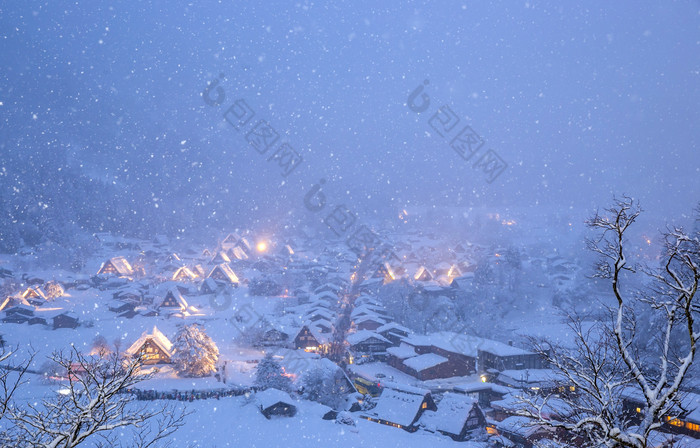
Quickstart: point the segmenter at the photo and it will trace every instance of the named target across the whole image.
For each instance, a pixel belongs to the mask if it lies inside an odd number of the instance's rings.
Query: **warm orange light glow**
[[[257,243],[256,247],[259,252],[263,252],[267,250],[267,243],[263,241]]]
[[[683,427],[685,422],[677,418],[674,418],[670,416],[666,416],[666,421],[671,425],[679,427]]]

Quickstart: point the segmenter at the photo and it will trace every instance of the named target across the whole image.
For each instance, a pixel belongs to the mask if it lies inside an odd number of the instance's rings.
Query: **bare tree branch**
[[[524,407],[522,414],[531,417],[538,424],[570,433],[586,446],[645,448],[652,432],[660,427],[663,417],[678,415],[683,383],[694,360],[700,335],[695,320],[700,307],[695,299],[700,279],[700,241],[678,228],[669,229],[665,235],[665,253],[660,269],[638,268],[628,262],[626,234],[641,213],[639,205],[632,198],[622,197],[603,215],[596,213],[588,222],[589,227],[600,232],[599,237],[588,241],[588,247],[600,256],[595,276],[609,279],[615,304],[610,310],[610,322],[595,322],[586,330],[580,317],[572,317],[569,324],[576,336],[575,348],[564,348],[545,341],[533,341],[533,346],[576,390],[576,394],[560,397],[573,412],[555,420],[542,412],[549,398],[542,400],[523,396]],[[636,334],[636,315],[645,305],[663,320],[657,363],[651,366],[646,359],[642,364],[634,341]],[[622,288],[627,276],[639,273],[654,282],[647,290],[632,292]],[[678,353],[672,341],[674,331],[685,328],[685,353]],[[624,411],[623,402],[624,398],[633,398],[644,404],[634,416]]]
[[[103,439],[97,445],[115,446],[114,430],[132,427],[137,441],[129,446],[145,447],[162,445],[165,439],[184,424],[187,413],[172,406],[155,407],[138,404],[128,390],[149,376],[140,374],[141,358],[123,358],[116,354],[105,356],[85,356],[74,347],[68,354],[57,352],[50,358],[64,369],[67,376],[67,385],[60,395],[46,398],[39,403],[8,407],[7,418],[14,424],[14,428],[4,436],[27,442],[19,446],[49,448],[70,448],[78,446],[88,439]]]

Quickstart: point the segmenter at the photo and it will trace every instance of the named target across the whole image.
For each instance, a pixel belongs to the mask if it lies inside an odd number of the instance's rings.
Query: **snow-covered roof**
[[[238,242],[238,240],[242,237],[236,232],[231,232],[223,239],[222,244],[224,243],[229,244],[234,244]]]
[[[377,315],[364,315],[359,317],[358,317],[354,320],[355,324],[359,324],[365,322],[375,322],[384,325],[386,321],[385,319]]]
[[[118,299],[114,299],[107,302],[106,303],[108,309],[116,309],[125,306],[129,306],[133,307],[134,305],[135,304],[129,302]]]
[[[32,314],[36,308],[36,307],[32,305],[28,303],[19,303],[12,306],[4,309],[7,314],[17,313]]]
[[[461,384],[453,386],[453,390],[458,393],[467,394],[480,391],[489,390],[495,393],[504,395],[510,393],[514,392],[517,390],[493,383],[487,382],[476,381]]]
[[[382,279],[375,278],[371,278],[363,281],[361,284],[362,287],[366,287],[370,288],[375,287],[379,287],[384,284],[384,280]]]
[[[98,273],[100,273],[107,263],[111,264],[116,270],[119,275],[129,275],[133,274],[133,270],[131,266],[127,260],[123,257],[119,256],[120,257],[115,257],[102,264],[102,265]]]
[[[306,317],[308,318],[312,318],[316,316],[318,316],[328,319],[326,320],[331,320],[335,318],[335,316],[333,313],[326,309],[320,308],[315,308],[306,313]]]
[[[325,299],[321,298],[313,299],[315,298],[310,298],[308,303],[309,309],[317,308],[321,308],[330,309],[332,306],[331,302]]]
[[[343,288],[335,283],[331,282],[327,282],[314,290],[314,293],[321,293],[324,291],[332,291],[336,293],[340,292]]]
[[[225,263],[222,263],[215,266],[211,271],[207,277],[217,279],[224,280],[228,281],[232,283],[239,283],[239,279],[229,265]]]
[[[177,288],[171,288],[166,294],[161,304],[162,307],[172,307],[176,306],[184,310],[188,307],[188,303],[182,295]]]
[[[524,369],[520,370],[505,370],[500,373],[498,377],[500,382],[511,383],[515,382],[530,385],[536,384],[541,385],[551,384],[559,382],[566,381],[566,377],[562,374],[551,369]]]
[[[67,311],[58,314],[52,317],[55,319],[56,317],[63,316],[74,320],[78,320],[79,319],[77,314],[75,312],[71,311]]]
[[[398,347],[391,347],[387,348],[387,353],[399,359],[405,359],[418,356],[413,347],[403,344]]]
[[[30,308],[33,310],[34,308],[25,298],[20,295],[16,295],[14,296],[7,296],[4,300],[0,301],[0,311],[11,308],[19,306],[25,306]]]
[[[363,314],[368,315],[376,315],[385,312],[384,309],[378,306],[374,306],[369,304],[362,304],[364,305],[357,306],[352,310],[351,317],[353,318],[357,317]]]
[[[197,275],[190,269],[184,266],[179,268],[174,272],[172,279],[175,280],[183,276],[192,279],[196,278]]]
[[[415,371],[419,372],[438,365],[448,361],[448,359],[442,356],[432,353],[428,353],[409,358],[403,360],[403,364],[410,368],[414,369]]]
[[[133,284],[129,284],[125,286],[118,289],[114,294],[116,296],[121,297],[129,295],[139,296],[140,298],[143,294],[143,290],[140,287]]]
[[[446,392],[443,396],[437,407],[437,411],[426,411],[421,418],[421,422],[438,430],[457,435],[460,434],[473,408],[478,404],[475,398],[464,395]]]
[[[417,346],[434,346],[444,350],[462,354],[466,356],[474,357],[478,357],[478,351],[484,351],[499,356],[510,356],[531,354],[531,352],[496,341],[473,336],[444,331],[425,335],[409,335],[404,341],[410,344]]]
[[[22,297],[25,298],[31,297],[35,296],[45,300],[47,299],[47,297],[42,288],[38,286],[30,286],[22,293]]]
[[[473,337],[446,332],[441,332],[428,335],[410,335],[403,340],[408,344],[415,346],[434,346],[449,351],[461,354],[472,357],[477,357],[477,349],[481,338]]]
[[[373,331],[367,330],[363,330],[347,335],[346,338],[347,342],[352,346],[362,342],[364,342],[372,338],[374,338],[382,342],[391,343],[387,339]]]
[[[541,427],[533,424],[533,420],[527,417],[519,416],[511,416],[499,422],[496,422],[496,426],[498,430],[520,435],[527,438],[535,434]]]
[[[248,255],[242,247],[238,246],[236,246],[229,250],[229,252],[232,256],[234,258],[238,260],[246,260],[250,257]]]
[[[462,274],[461,270],[458,265],[454,264],[453,264],[448,271],[447,274],[448,277],[453,278],[460,277]]]
[[[356,307],[362,305],[368,304],[369,305],[373,305],[377,307],[380,307],[380,305],[376,299],[370,296],[366,295],[361,295],[355,300],[354,304],[355,302]]]
[[[151,340],[162,350],[169,356],[172,354],[173,344],[155,325],[151,333],[145,332],[125,351],[125,355],[132,356],[136,355],[145,342],[149,339]]]
[[[430,390],[405,384],[392,382],[390,381],[386,381],[381,384],[385,388],[409,393],[416,394],[424,396],[431,392]]]
[[[210,262],[213,264],[227,263],[231,261],[228,255],[223,251],[218,251],[212,258]]]
[[[241,237],[238,242],[237,245],[237,246],[249,251],[252,250],[252,246],[246,237]]]
[[[562,399],[557,397],[548,398],[546,400],[542,397],[530,397],[529,399],[533,404],[542,409],[536,409],[523,401],[522,392],[515,392],[504,395],[501,400],[495,400],[490,403],[492,408],[502,410],[506,412],[513,413],[521,411],[528,407],[533,412],[541,412],[542,416],[546,418],[560,418],[566,416],[571,415],[572,411],[571,406]]]
[[[332,301],[337,302],[339,298],[336,294],[330,291],[324,291],[319,293],[315,293],[310,297],[310,301],[328,301],[329,305]]]
[[[433,276],[433,275],[426,267],[422,266],[420,267],[419,267],[414,276],[414,279],[419,281],[432,280]]]
[[[208,288],[208,289],[212,291],[216,291],[218,288],[218,286],[215,280],[211,278],[205,278],[200,286],[200,290]]]
[[[330,334],[322,333],[320,327],[313,325],[305,325],[305,326],[316,340],[320,344],[326,344],[330,343]]]
[[[385,388],[380,397],[378,397],[376,407],[365,413],[368,416],[392,422],[404,426],[411,426],[414,422],[421,408],[425,395],[416,394],[405,391]]]
[[[278,389],[273,388],[269,388],[262,391],[256,392],[255,397],[256,402],[263,408],[261,409],[266,409],[280,402],[288,404],[292,404],[294,403],[289,394],[285,392]]]
[[[387,332],[396,332],[396,331],[410,334],[412,330],[395,322],[390,322],[381,326],[375,330],[379,333]]]
[[[312,333],[320,332],[321,333],[326,333],[333,328],[333,323],[325,319],[321,319],[314,322],[306,323]]]

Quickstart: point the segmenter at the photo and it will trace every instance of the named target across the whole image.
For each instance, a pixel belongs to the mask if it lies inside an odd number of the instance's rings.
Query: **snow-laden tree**
[[[303,398],[312,401],[319,401],[324,393],[325,383],[328,373],[325,369],[319,368],[314,368],[305,373],[302,378],[303,394],[302,393]]]
[[[344,403],[345,396],[350,392],[345,375],[340,368],[334,369],[314,368],[305,373],[302,378],[303,392],[302,397],[308,400],[315,401],[335,409],[340,409]]]
[[[10,424],[0,426],[0,446],[43,448],[71,448],[91,442],[91,446],[104,447],[118,447],[125,446],[142,448],[168,445],[167,440],[184,422],[187,412],[172,405],[139,404],[127,391],[149,376],[140,374],[141,360],[137,358],[124,359],[116,355],[100,356],[85,356],[74,348],[69,354],[55,353],[51,358],[66,374],[65,387],[57,394],[27,403],[12,402],[5,412],[5,417]],[[133,440],[126,440],[129,432],[133,435]]]
[[[502,260],[503,266],[501,270],[504,272],[505,282],[509,291],[516,291],[520,285],[522,270],[522,256],[520,250],[515,245],[509,245],[503,253]]]
[[[91,355],[104,354],[108,354],[112,352],[108,342],[104,336],[98,333],[94,338],[92,342],[92,347],[90,353]]]
[[[54,280],[46,282],[44,286],[44,290],[48,299],[53,300],[60,297],[64,295],[65,292],[63,286],[58,282]]]
[[[239,328],[240,333],[237,338],[241,344],[250,347],[262,347],[264,342],[266,331],[272,328],[269,322],[266,318],[261,318],[252,324],[243,328]]]
[[[492,265],[492,261],[489,257],[483,256],[477,261],[477,266],[474,272],[474,276],[473,283],[476,288],[480,290],[489,290],[496,281],[496,274]]]
[[[203,328],[196,324],[190,325],[183,325],[176,334],[173,344],[175,351],[172,357],[172,361],[177,372],[181,375],[188,377],[202,377],[210,375],[215,372],[219,354],[218,348],[214,342],[205,332]]]
[[[274,359],[272,354],[268,353],[259,363],[256,370],[256,375],[254,384],[262,389],[273,388],[285,391],[291,391],[291,380],[284,373],[282,366]]]
[[[415,293],[415,286],[405,277],[400,279],[386,284],[381,287],[378,294],[378,299],[387,311],[396,321],[408,326],[411,316],[415,314],[411,304],[416,301],[410,300],[410,296]]]
[[[609,282],[614,303],[610,308],[610,319],[590,325],[578,318],[572,318],[570,325],[576,335],[575,348],[565,347],[548,341],[537,341],[534,346],[568,382],[575,387],[576,393],[562,398],[573,411],[555,420],[541,412],[548,402],[530,400],[522,413],[535,418],[537,424],[565,431],[586,446],[646,448],[651,434],[661,426],[663,419],[677,417],[681,411],[682,387],[695,357],[700,330],[696,321],[700,307],[696,298],[700,274],[700,242],[696,236],[690,236],[679,228],[672,228],[665,235],[665,249],[659,269],[634,266],[629,256],[628,231],[642,211],[633,199],[616,200],[606,214],[593,216],[588,225],[599,233],[599,237],[589,242],[589,247],[601,257],[595,275]],[[655,340],[654,355],[640,355],[633,343],[637,331],[636,318],[645,308],[660,316],[662,325],[647,337]],[[644,290],[630,290],[630,278],[637,274],[644,274],[650,281]],[[679,347],[670,342],[672,335],[677,329],[684,333],[685,343]],[[634,411],[623,409],[623,399],[631,399],[642,404]]]

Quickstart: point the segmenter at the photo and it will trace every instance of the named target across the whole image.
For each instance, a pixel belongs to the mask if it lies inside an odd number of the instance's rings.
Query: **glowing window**
[[[668,423],[674,426],[679,427],[683,427],[684,425],[682,421],[678,419],[669,419]]]

